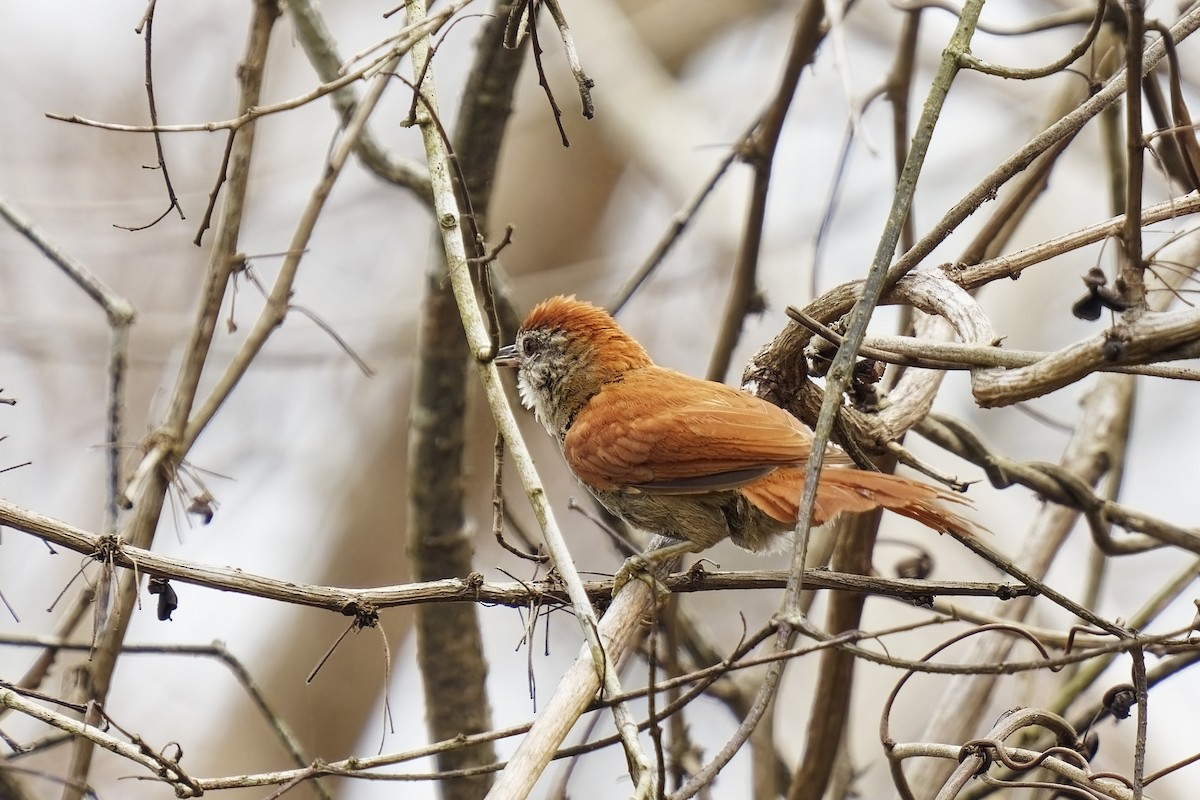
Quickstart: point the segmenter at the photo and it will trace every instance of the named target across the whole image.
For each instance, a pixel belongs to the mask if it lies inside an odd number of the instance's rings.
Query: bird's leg
[[[684,540],[664,547],[656,548],[628,558],[614,576],[613,596],[615,596],[626,583],[635,578],[646,582],[652,589],[657,597],[662,597],[671,593],[655,575],[654,568],[662,563],[689,553],[699,552],[707,548],[693,542]]]

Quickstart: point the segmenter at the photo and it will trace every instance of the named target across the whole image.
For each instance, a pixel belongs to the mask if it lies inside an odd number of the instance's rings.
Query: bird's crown
[[[603,373],[618,372],[652,363],[644,348],[621,328],[607,311],[591,303],[568,296],[559,295],[541,302],[530,311],[521,327],[521,334],[539,330],[545,334],[558,334],[566,339],[568,352]]]

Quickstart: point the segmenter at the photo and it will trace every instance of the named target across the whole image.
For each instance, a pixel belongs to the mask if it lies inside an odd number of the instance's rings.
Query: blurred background
[[[177,496],[164,508],[154,547],[162,553],[299,582],[358,588],[409,581],[405,542],[409,413],[422,279],[440,247],[429,211],[411,191],[383,182],[352,160],[337,183],[304,256],[292,298],[321,318],[377,371],[368,379],[328,334],[300,314],[289,315],[186,458],[217,502],[207,525]],[[499,263],[519,312],[560,291],[603,303],[615,294],[763,109],[777,87],[798,4],[789,1],[590,0],[563,4],[585,69],[595,81],[596,118],[585,121],[555,28],[543,19],[544,61],[571,145],[564,149],[528,58],[519,82],[489,211],[493,239],[509,223],[516,230]],[[183,211],[139,232],[168,206],[152,137],[50,121],[47,112],[147,125],[141,2],[4,3],[0,16],[0,195],[134,306],[123,453],[135,465],[141,440],[162,418],[196,308],[213,233],[192,244],[221,160],[225,136],[204,132],[163,135],[164,154]],[[893,60],[903,14],[882,0],[863,0],[852,7],[800,82],[776,156],[758,276],[767,310],[748,319],[727,380],[736,384],[746,359],[784,327],[784,308],[865,273],[892,200],[891,111],[880,101],[859,112]],[[147,599],[130,621],[129,643],[199,645],[220,641],[242,662],[312,757],[327,760],[407,749],[427,742],[410,610],[384,610],[381,628],[350,634],[310,683],[305,680],[349,621],[339,615],[178,584],[179,608],[170,622],[158,622]],[[107,326],[104,313],[15,230],[0,224],[0,387],[18,404],[0,407],[0,467],[33,462],[0,475],[0,495],[23,507],[99,532],[104,521]],[[115,720],[157,747],[178,741],[192,774],[206,777],[283,768],[289,763],[229,670],[211,658],[158,654],[123,656],[106,708]],[[704,375],[719,323],[746,214],[750,171],[736,162],[677,246],[618,317],[662,365]],[[1057,96],[1087,88],[1082,74],[1067,72],[1030,83],[966,74],[955,84],[920,181],[913,217],[923,232],[987,173],[1049,123]],[[160,123],[192,123],[233,117],[251,3],[160,4],[154,22],[154,81]],[[325,99],[260,121],[239,248],[268,287],[340,128]],[[1193,454],[1200,439],[1191,384],[1141,379],[1121,501],[1179,525],[1196,525]],[[978,297],[1008,347],[1052,350],[1101,329],[1070,314],[1088,267],[1112,265],[1112,244],[1087,247],[985,288]],[[578,651],[580,631],[568,614],[551,614],[547,632],[524,642],[526,616],[514,609],[480,607],[494,726],[515,725],[533,716],[527,667],[543,701]],[[81,583],[60,594],[87,561],[16,531],[0,537],[0,588],[20,620],[0,608],[0,635],[24,637],[51,632]],[[1043,418],[1073,426],[1087,381],[1017,408],[977,410],[965,376],[948,377],[936,407],[966,420],[993,446],[1018,460],[1057,461],[1070,434]],[[1074,142],[1008,247],[1013,250],[1111,217],[1100,135],[1092,125]],[[477,537],[475,567],[490,580],[535,577],[531,566],[496,547],[490,529],[492,422],[471,373],[467,446],[468,524]],[[611,574],[621,560],[590,522],[567,509],[568,498],[583,494],[540,429],[521,414],[550,496],[581,571]],[[862,797],[887,797],[891,784],[876,735],[880,699],[900,676],[894,669],[864,665],[851,735]],[[1200,723],[1186,709],[1198,690],[1193,675],[1157,687],[1151,697],[1151,769],[1200,750]],[[1161,551],[1115,560],[1096,610],[1111,619],[1128,617],[1181,561],[1179,552]],[[984,481],[969,492],[997,547],[1015,552],[1041,502],[1025,488],[996,492]],[[1048,64],[1079,40],[1085,27],[1075,24],[1021,37],[977,34],[973,48],[985,60],[1021,66]],[[451,125],[486,6],[476,3],[445,35],[434,64],[444,115]],[[387,3],[328,3],[322,11],[344,57],[362,50],[401,27]],[[284,12],[271,44],[263,101],[277,103],[320,84]],[[205,396],[264,306],[261,293],[243,277],[225,305],[199,395]],[[778,591],[687,598],[717,642],[735,642],[745,618],[766,619],[778,605]],[[789,670],[778,700],[777,735],[784,760],[799,756],[813,669],[801,662]],[[395,82],[370,121],[375,138],[398,157],[424,161],[419,134],[401,126],[412,95]],[[951,543],[889,519],[883,536],[917,541],[935,553],[934,579],[995,579],[997,575]],[[567,787],[572,798],[622,797],[628,788],[622,754],[613,748],[580,761]],[[956,18],[935,8],[924,13],[912,105],[915,117]],[[129,779],[131,765],[100,752],[91,779],[102,798],[169,798],[167,786]],[[984,22],[1003,30],[1079,6],[1065,0],[1012,0],[987,6]],[[703,699],[687,717],[697,744],[711,755],[737,725],[722,705]],[[904,737],[918,737],[943,678],[914,680],[894,718]],[[1081,524],[1047,579],[1062,592],[1077,596],[1091,543]],[[332,782],[342,798],[436,797],[429,783]],[[848,124],[859,125],[821,250],[816,248]],[[723,544],[707,556],[727,568],[784,567],[787,555],[762,559]],[[39,651],[0,639],[0,679],[16,680]],[[750,764],[739,755],[714,787],[712,797],[744,798]],[[1101,739],[1113,769],[1129,769],[1132,720]],[[927,263],[953,262],[987,215],[970,218]],[[980,471],[916,440],[916,452],[964,480],[981,480]],[[869,602],[869,626],[893,624],[916,614],[898,603]],[[18,742],[36,739],[46,730],[11,713],[0,726]],[[20,760],[20,765],[62,774],[65,748]],[[1157,788],[1158,798],[1191,796],[1195,769]],[[1185,625],[1195,611],[1186,594],[1154,627]],[[1190,42],[1181,46],[1186,90],[1193,93],[1200,63]],[[881,544],[874,563],[885,574],[910,551]],[[1066,628],[1072,620],[1041,604],[1033,624]],[[53,695],[77,654],[63,656],[42,688]],[[60,784],[23,777],[31,797],[59,796]],[[509,494],[517,518],[537,530],[511,474]],[[1147,205],[1175,194],[1158,176],[1147,177]],[[944,636],[912,633],[905,652],[917,656]],[[995,699],[997,711],[1028,700],[1015,682]],[[872,330],[893,333],[896,312],[884,309]],[[1159,1],[1148,12],[1170,22],[1180,9]],[[1152,249],[1187,221],[1145,237]],[[223,793],[223,797],[264,797],[270,788]],[[1127,679],[1128,660],[1117,659],[1112,682]]]

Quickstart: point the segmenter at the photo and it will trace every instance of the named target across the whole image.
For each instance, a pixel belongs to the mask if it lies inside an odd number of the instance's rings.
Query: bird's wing
[[[811,434],[799,420],[777,406],[722,384],[705,381],[657,367],[629,371],[621,381],[608,384],[578,413],[562,444],[569,466],[586,483],[598,488],[684,494],[740,487],[782,466],[803,465],[809,457]]]

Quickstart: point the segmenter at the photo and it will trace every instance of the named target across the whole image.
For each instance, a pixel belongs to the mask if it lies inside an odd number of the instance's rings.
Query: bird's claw
[[[640,555],[633,555],[628,558],[614,576],[614,581],[612,594],[614,598],[624,586],[632,580],[640,580],[649,585],[657,600],[670,595],[670,591],[657,577],[650,561]]]

